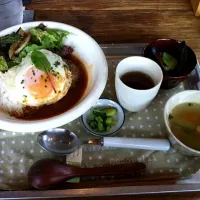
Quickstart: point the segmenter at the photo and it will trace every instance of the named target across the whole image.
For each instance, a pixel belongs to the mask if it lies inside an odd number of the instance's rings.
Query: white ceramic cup
[[[127,110],[131,112],[137,112],[146,108],[151,102],[154,99],[158,92],[161,85],[161,83],[163,79],[163,74],[161,69],[159,65],[155,62],[145,57],[133,56],[134,57],[129,57],[122,60],[118,65],[116,69],[115,80],[115,87],[116,93],[118,100],[123,107]],[[149,76],[154,82],[155,86],[152,88],[144,90],[140,90],[131,88],[124,84],[121,80],[122,75],[126,74],[128,72],[141,72]]]

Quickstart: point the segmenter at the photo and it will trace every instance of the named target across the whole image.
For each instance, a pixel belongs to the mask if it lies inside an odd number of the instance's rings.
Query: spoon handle
[[[129,138],[111,137],[105,137],[103,140],[103,146],[111,147],[126,148],[142,149],[147,150],[156,150],[165,151],[169,150],[170,146],[170,144],[168,140],[166,139],[159,139],[141,138]]]
[[[130,164],[118,165],[108,167],[86,168],[82,168],[70,166],[63,163],[57,160],[49,159],[43,159],[45,160],[40,160],[33,164],[29,170],[28,175],[28,179],[30,186],[31,186],[38,189],[48,189],[48,188],[68,180],[75,177],[92,176],[118,175],[138,175],[145,172],[146,168],[145,164],[141,163],[134,163]]]

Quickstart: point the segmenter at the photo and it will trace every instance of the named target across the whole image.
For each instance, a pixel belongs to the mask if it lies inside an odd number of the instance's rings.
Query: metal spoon
[[[81,145],[86,144],[100,145],[108,147],[129,148],[139,149],[154,150],[166,151],[169,150],[170,146],[169,141],[166,139],[158,139],[136,138],[129,138],[111,137],[107,137],[99,139],[90,139],[85,141],[81,141],[74,133],[68,130],[59,128],[54,128],[56,129],[47,130],[39,134],[37,140],[40,145],[46,150],[52,153],[59,154],[68,154],[73,152],[81,146]]]

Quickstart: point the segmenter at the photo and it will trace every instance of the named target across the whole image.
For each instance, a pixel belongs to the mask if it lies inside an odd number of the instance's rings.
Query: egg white
[[[25,74],[26,74],[28,70],[34,66],[31,60],[31,53],[26,56],[19,65],[14,67],[10,69],[5,73],[0,73],[0,82],[1,86],[0,93],[3,93],[3,97],[1,97],[0,102],[4,102],[7,100],[9,103],[9,110],[13,111],[13,109],[17,110],[18,106],[23,111],[25,107],[32,107],[37,108],[42,106],[51,104],[55,103],[65,96],[71,86],[72,80],[71,72],[65,67],[66,63],[62,59],[61,57],[55,54],[50,51],[42,49],[44,50],[39,50],[46,55],[46,56],[51,65],[51,69],[61,77],[59,81],[59,88],[56,88],[56,93],[52,90],[51,94],[42,99],[35,98],[30,92],[24,85]],[[57,65],[54,64],[57,62]]]

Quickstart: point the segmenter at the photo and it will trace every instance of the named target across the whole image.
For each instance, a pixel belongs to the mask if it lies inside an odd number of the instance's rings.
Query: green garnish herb
[[[167,70],[166,68],[167,71],[175,69],[175,68],[177,65],[177,59],[176,59],[172,56],[169,54],[165,52],[163,54],[163,60],[166,65],[167,65]]]
[[[170,113],[168,119],[171,120],[173,119],[173,117]]]
[[[53,89],[56,94],[56,90],[50,77],[49,74],[51,66],[51,65],[44,53],[43,53],[40,51],[36,50],[32,52],[31,55],[31,59],[36,68],[40,70],[45,72],[47,75]]]
[[[27,95],[23,95],[23,97],[27,98]]]
[[[61,64],[60,63],[59,60],[58,62],[57,60],[54,64],[55,68],[56,67]]]
[[[46,72],[44,73],[49,73],[50,71],[51,64],[50,63],[44,53],[41,52],[37,50],[36,50],[34,51],[33,51],[31,55],[31,59],[36,68],[40,70]]]
[[[24,80],[22,80],[21,83],[22,85],[24,82]]]
[[[193,104],[192,103],[188,103],[188,106],[193,106]]]

